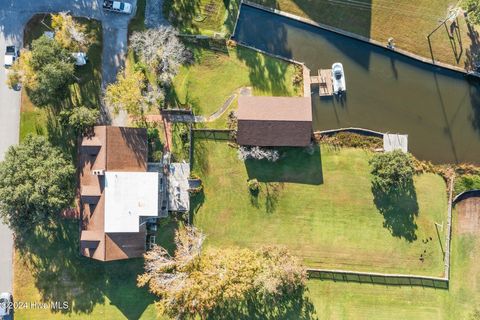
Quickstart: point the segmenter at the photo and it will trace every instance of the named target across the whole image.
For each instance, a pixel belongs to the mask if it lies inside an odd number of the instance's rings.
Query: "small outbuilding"
[[[311,98],[307,97],[260,97],[240,96],[238,102],[239,108],[237,114],[238,123],[237,140],[238,144],[246,146],[275,147],[304,147],[310,144],[312,136],[312,111]]]

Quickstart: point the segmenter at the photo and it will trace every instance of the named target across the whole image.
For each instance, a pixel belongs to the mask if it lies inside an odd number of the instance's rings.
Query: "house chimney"
[[[96,169],[98,170],[94,170],[92,171],[93,175],[98,176],[103,176],[105,174],[105,170],[103,169]]]

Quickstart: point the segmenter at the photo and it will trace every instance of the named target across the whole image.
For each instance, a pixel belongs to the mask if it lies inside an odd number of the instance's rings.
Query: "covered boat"
[[[344,71],[343,66],[342,64],[337,62],[332,65],[332,74],[333,88],[334,94],[340,94],[346,91],[346,85]]]

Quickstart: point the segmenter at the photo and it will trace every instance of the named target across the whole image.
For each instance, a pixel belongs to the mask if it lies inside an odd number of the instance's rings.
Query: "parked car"
[[[5,68],[10,68],[18,57],[19,56],[19,52],[16,46],[7,46],[6,49],[4,57],[4,64]]]
[[[7,292],[4,292],[0,294],[0,319],[5,320],[9,320],[13,319],[13,298],[12,294]]]
[[[129,14],[132,12],[132,6],[130,3],[117,1],[108,0],[104,0],[103,5],[104,10],[120,13]]]
[[[81,66],[85,65],[88,61],[88,57],[87,57],[86,53],[82,52],[74,52],[76,53],[72,53],[72,55],[75,60],[74,64],[77,66]]]

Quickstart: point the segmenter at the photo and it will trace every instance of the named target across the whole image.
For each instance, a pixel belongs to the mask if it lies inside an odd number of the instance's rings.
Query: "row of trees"
[[[190,52],[178,38],[175,29],[171,27],[161,26],[161,27],[140,32],[134,32],[130,38],[130,47],[139,59],[138,63],[128,69],[119,72],[116,83],[111,84],[107,87],[105,95],[105,100],[108,106],[116,113],[123,110],[134,116],[140,116],[146,111],[155,106],[159,107],[163,105],[166,91],[171,85],[173,78],[178,72],[181,65],[190,61],[192,56]],[[153,81],[147,81],[147,75],[151,75],[157,80]]]
[[[172,257],[165,248],[158,246],[145,254],[145,273],[138,277],[138,286],[148,286],[150,291],[161,298],[157,305],[164,313],[174,318],[217,318],[233,311],[241,312],[252,304],[267,306],[273,308],[280,307],[280,301],[287,297],[303,292],[306,280],[306,271],[296,259],[284,248],[268,247],[255,250],[233,248],[201,250],[205,237],[199,230],[190,225],[177,231],[175,238],[176,250]]]

